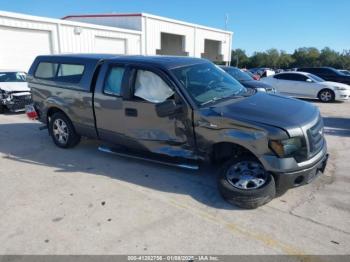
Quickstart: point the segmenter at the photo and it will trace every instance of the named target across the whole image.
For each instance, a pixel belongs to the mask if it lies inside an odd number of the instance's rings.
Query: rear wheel
[[[331,102],[335,100],[335,95],[333,91],[329,89],[324,89],[319,92],[318,97],[321,100],[319,101],[326,102]]]
[[[58,147],[65,148],[70,148],[76,146],[80,141],[80,135],[77,134],[72,123],[68,117],[64,114],[60,112],[58,112],[53,115],[50,120],[49,125],[49,131],[52,138],[54,142]]]
[[[219,189],[224,199],[233,204],[242,208],[249,209],[253,209],[265,204],[273,199],[276,193],[275,182],[271,174],[267,172],[259,161],[253,157],[247,156],[234,158],[225,164],[219,175],[218,184]]]
[[[4,113],[6,108],[5,107],[4,105],[0,105],[0,114]]]

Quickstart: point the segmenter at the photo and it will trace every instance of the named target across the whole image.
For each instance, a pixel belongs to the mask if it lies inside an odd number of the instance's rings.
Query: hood
[[[28,86],[27,82],[0,82],[0,89],[7,92],[28,92],[31,90],[28,87]]]
[[[236,99],[227,100],[212,106],[211,109],[216,113],[226,118],[234,119],[240,121],[250,121],[281,128],[287,131],[291,136],[300,135],[300,127],[309,123],[319,116],[319,112],[317,108],[310,103],[282,96],[263,93],[257,93],[249,97]]]
[[[345,89],[350,90],[350,86],[349,85],[337,82],[325,81],[326,82],[321,82],[321,84],[326,86],[329,87],[338,87],[347,88]]]
[[[241,81],[241,84],[246,87],[249,88],[257,88],[272,89],[272,86],[267,84],[260,81],[252,80],[248,81]]]

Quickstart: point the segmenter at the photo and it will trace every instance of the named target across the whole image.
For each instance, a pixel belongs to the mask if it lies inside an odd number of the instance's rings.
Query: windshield
[[[0,82],[25,82],[26,80],[26,74],[22,72],[0,72]]]
[[[198,105],[203,105],[225,98],[233,96],[241,95],[246,93],[246,89],[242,85],[229,75],[222,70],[211,63],[204,63],[200,64],[176,68],[172,70],[176,78],[181,82],[188,92]]]
[[[308,74],[308,77],[316,82],[324,82],[325,80],[317,76],[312,74]]]
[[[350,71],[346,70],[340,70],[341,73],[345,75],[350,75]]]
[[[240,81],[249,81],[254,80],[250,75],[244,72],[243,72],[237,68],[230,68],[226,67],[228,68],[223,68],[224,70],[237,80]]]

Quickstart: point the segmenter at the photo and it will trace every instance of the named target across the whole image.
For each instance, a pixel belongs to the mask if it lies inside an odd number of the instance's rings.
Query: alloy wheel
[[[61,119],[56,119],[53,124],[53,126],[52,131],[55,138],[59,143],[63,145],[67,144],[69,135],[68,127],[66,123]]]
[[[233,186],[239,189],[248,190],[260,188],[262,186],[267,182],[268,175],[264,168],[260,163],[252,161],[242,161],[233,165],[227,170],[226,174],[226,178],[229,183]]]
[[[320,98],[323,102],[328,102],[332,100],[332,93],[330,91],[326,90],[322,92],[321,91]]]

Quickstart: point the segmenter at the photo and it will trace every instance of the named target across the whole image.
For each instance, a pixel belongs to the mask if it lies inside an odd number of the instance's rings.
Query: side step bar
[[[99,146],[98,149],[99,151],[116,155],[123,157],[127,157],[139,160],[142,160],[160,164],[176,167],[193,170],[198,170],[200,165],[196,164],[188,163],[183,162],[183,163],[180,162],[161,160],[163,158],[159,156],[157,160],[155,157],[150,157],[144,156],[138,153],[132,153],[125,150],[122,151],[121,149],[106,147],[108,146]]]

